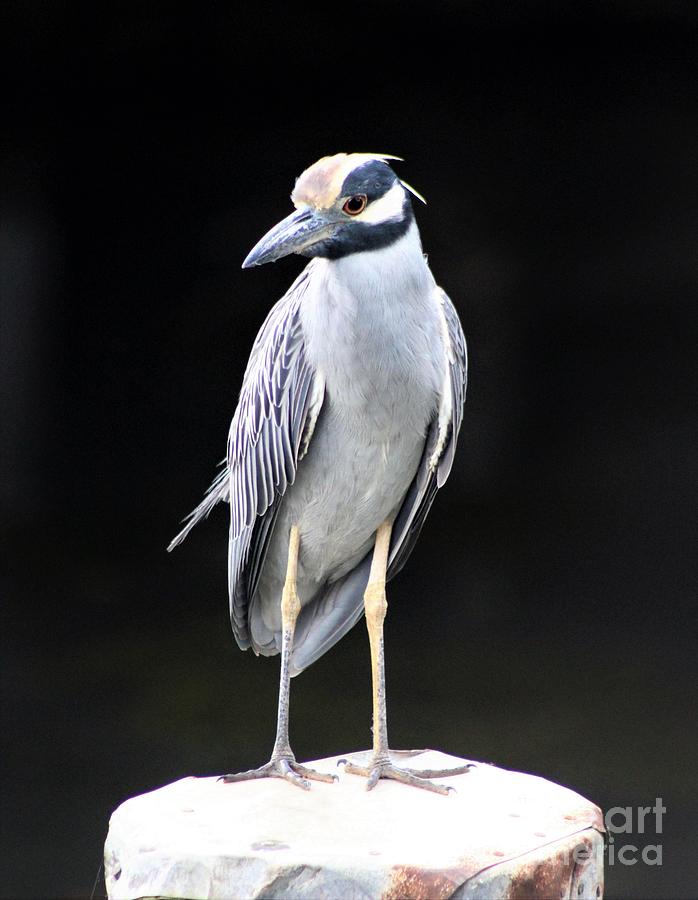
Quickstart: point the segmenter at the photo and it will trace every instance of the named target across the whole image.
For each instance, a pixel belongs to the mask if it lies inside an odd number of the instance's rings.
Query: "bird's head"
[[[308,257],[321,257],[336,259],[356,252],[373,250],[388,246],[405,234],[414,218],[411,203],[410,192],[424,202],[421,196],[397,177],[387,161],[400,158],[381,154],[362,153],[346,154],[342,153],[322,158],[305,171],[297,180],[291,198],[297,210],[270,230],[257,244],[242,263],[244,268],[271,262],[293,253]]]

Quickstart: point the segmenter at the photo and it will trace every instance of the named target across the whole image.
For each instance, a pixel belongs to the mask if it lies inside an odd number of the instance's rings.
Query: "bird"
[[[229,433],[223,467],[168,549],[175,547],[220,502],[229,504],[228,585],[232,629],[239,648],[265,656],[281,654],[276,740],[269,762],[257,769],[221,776],[226,783],[278,776],[307,791],[311,781],[333,782],[337,777],[298,764],[289,741],[290,681],[326,652],[365,615],[369,637],[373,691],[373,750],[367,765],[345,760],[345,772],[365,777],[368,790],[384,778],[443,794],[451,790],[431,779],[467,772],[468,767],[425,772],[400,767],[390,756],[387,725],[383,631],[387,608],[386,584],[405,565],[436,495],[451,471],[463,413],[467,379],[467,346],[457,311],[430,271],[415,218],[413,199],[426,200],[393,171],[399,156],[371,153],[340,153],[319,159],[297,178],[291,197],[295,210],[265,234],[243,261],[243,270],[295,254],[311,259],[282,298],[272,307],[253,344]]]

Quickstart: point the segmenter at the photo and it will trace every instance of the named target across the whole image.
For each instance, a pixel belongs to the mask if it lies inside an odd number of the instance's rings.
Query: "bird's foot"
[[[338,780],[336,775],[321,773],[297,763],[292,753],[281,755],[274,755],[268,763],[256,769],[220,776],[218,780],[227,783],[232,783],[271,777],[281,778],[305,790],[310,790],[312,780],[330,783]]]
[[[344,759],[338,761],[338,765],[343,764],[345,772],[366,777],[367,781],[366,790],[372,790],[380,779],[391,779],[409,785],[445,795],[455,790],[453,787],[437,784],[429,779],[467,774],[471,768],[470,764],[450,769],[418,770],[400,767],[393,764],[389,757],[374,758],[369,766],[361,766]]]

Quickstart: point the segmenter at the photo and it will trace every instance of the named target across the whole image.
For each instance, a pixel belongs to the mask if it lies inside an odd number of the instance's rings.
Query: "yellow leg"
[[[383,625],[387,611],[386,578],[392,523],[386,521],[377,529],[373,558],[367,586],[364,595],[365,613],[370,645],[373,695],[373,747],[375,759],[389,762],[387,728],[387,712],[385,686],[384,648]]]
[[[297,571],[300,542],[298,527],[294,525],[290,529],[287,569],[281,602],[282,632],[281,670],[277,722],[277,734],[272,758],[291,755],[288,736],[289,730],[290,678],[289,669],[296,623],[301,607],[297,591]]]
[[[373,557],[367,586],[364,595],[365,613],[370,644],[373,688],[373,759],[368,767],[344,761],[346,772],[367,777],[367,789],[371,790],[381,778],[387,778],[442,794],[447,794],[451,788],[433,782],[427,779],[468,773],[470,766],[465,766],[448,770],[434,770],[426,772],[398,767],[392,764],[388,745],[383,628],[387,609],[387,601],[385,592],[392,524],[386,521],[377,529]]]
[[[333,782],[337,776],[316,772],[297,763],[289,742],[290,662],[296,623],[301,607],[297,591],[297,574],[300,540],[298,526],[292,525],[289,537],[289,548],[286,577],[281,599],[282,635],[281,666],[276,738],[270,762],[260,768],[245,772],[223,776],[221,780],[228,782],[236,782],[268,777],[280,777],[306,790],[310,789],[310,780]]]

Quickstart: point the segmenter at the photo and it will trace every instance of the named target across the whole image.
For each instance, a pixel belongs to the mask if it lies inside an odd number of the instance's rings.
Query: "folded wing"
[[[254,592],[272,532],[280,499],[295,478],[299,460],[306,451],[324,396],[324,382],[308,361],[299,313],[300,305],[308,283],[307,268],[270,312],[255,341],[244,377],[238,404],[229,431],[226,468],[215,479],[202,503],[190,514],[183,529],[170,545],[170,549],[182,541],[194,525],[208,514],[218,501],[227,500],[230,506],[229,558],[228,573],[231,622],[238,645],[244,649],[251,645],[247,619],[249,601]]]

